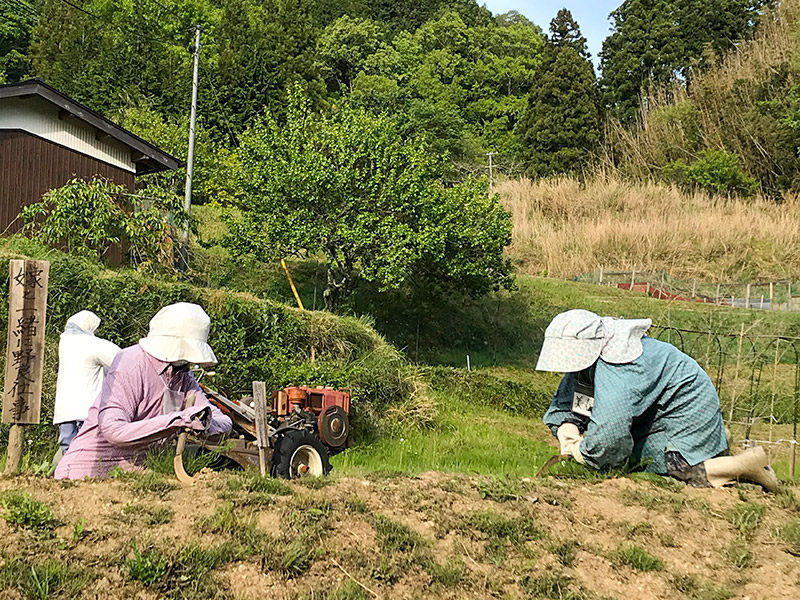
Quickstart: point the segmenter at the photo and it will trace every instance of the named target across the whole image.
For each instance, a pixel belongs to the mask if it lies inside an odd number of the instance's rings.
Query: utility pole
[[[489,196],[491,197],[493,194],[493,161],[492,163],[493,152],[489,152],[487,153],[489,161],[488,167],[489,171]]]
[[[195,131],[199,76],[200,33],[202,28],[198,23],[195,33],[195,43],[192,49],[194,56],[193,80],[191,110],[190,117],[189,140],[187,160],[184,207],[187,217],[191,214],[192,182],[195,139]],[[183,232],[179,268],[182,272],[186,272],[188,268],[189,229],[187,225]]]

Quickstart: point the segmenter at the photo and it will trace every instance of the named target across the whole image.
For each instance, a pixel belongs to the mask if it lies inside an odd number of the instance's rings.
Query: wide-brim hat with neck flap
[[[557,315],[548,326],[545,332],[545,340],[536,366],[536,370],[568,373],[581,371],[595,363],[599,358],[608,363],[615,364],[627,364],[637,359],[643,353],[642,338],[653,322],[649,319],[617,319],[610,317],[601,317],[592,312],[580,309],[575,309]]]
[[[177,362],[182,361],[205,366],[217,364],[217,359],[207,342],[211,319],[199,305],[191,303],[177,303],[162,308],[150,322],[148,335],[138,342],[148,354],[164,362]]]

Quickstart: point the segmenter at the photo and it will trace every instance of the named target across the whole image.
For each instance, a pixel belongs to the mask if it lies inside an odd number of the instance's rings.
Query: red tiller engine
[[[321,441],[335,451],[351,445],[349,419],[350,395],[346,392],[327,387],[290,386],[272,393],[272,415],[281,423],[299,410],[313,415],[316,425],[316,429]]]

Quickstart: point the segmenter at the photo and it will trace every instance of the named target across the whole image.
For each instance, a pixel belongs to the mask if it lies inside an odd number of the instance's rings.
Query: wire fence
[[[665,272],[627,271],[611,271],[602,268],[583,274],[575,280],[645,293],[658,299],[691,301],[740,308],[792,311],[800,311],[800,284],[787,280],[764,282],[738,283],[679,279]]]
[[[771,460],[787,460],[789,478],[794,478],[796,453],[798,413],[800,397],[800,338],[745,333],[744,327],[737,333],[726,333],[681,329],[664,326],[652,326],[650,333],[652,337],[671,343],[696,360],[707,372],[717,388],[723,415],[735,442],[744,447],[763,444]]]

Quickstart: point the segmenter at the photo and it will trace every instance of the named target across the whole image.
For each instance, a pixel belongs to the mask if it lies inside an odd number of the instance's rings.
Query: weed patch
[[[650,510],[658,510],[669,507],[676,515],[686,508],[693,508],[707,515],[711,509],[707,501],[703,498],[689,499],[681,492],[668,489],[664,486],[663,488],[657,488],[643,489],[638,487],[625,489],[620,492],[620,500],[627,505],[639,505]]]
[[[311,592],[297,596],[294,600],[371,600],[372,596],[352,580],[349,580],[342,585],[331,590],[316,592]]]
[[[515,501],[521,499],[524,495],[519,481],[508,477],[501,478],[493,478],[487,481],[482,481],[477,484],[477,488],[482,499],[487,499],[499,502]]]
[[[630,566],[639,571],[661,571],[664,567],[663,562],[658,558],[648,553],[643,549],[636,545],[621,546],[614,555],[619,563]]]
[[[747,540],[744,536],[739,536],[725,549],[724,554],[726,559],[731,565],[737,569],[742,569],[752,567],[754,557]]]
[[[134,479],[134,483],[132,487],[133,491],[137,493],[149,493],[164,497],[170,492],[178,488],[177,484],[167,480],[160,474],[153,471],[146,471]]]
[[[324,530],[328,528],[329,524],[329,520],[332,513],[332,505],[330,501],[326,499],[319,499],[307,496],[298,498],[291,511],[286,516],[284,520],[288,528],[295,531],[297,534],[309,537],[320,536]]]
[[[697,578],[691,575],[678,575],[671,578],[673,586],[691,600],[727,600],[735,594],[726,588],[716,587],[708,583],[699,581]]]
[[[46,504],[31,497],[27,492],[18,490],[9,490],[0,495],[0,505],[2,509],[0,516],[10,524],[30,530],[40,532],[47,532],[53,530],[59,523],[54,513]]]
[[[328,476],[317,477],[311,476],[301,477],[292,480],[292,483],[306,488],[315,490],[324,488],[332,484],[335,480]]]
[[[260,501],[255,503],[261,504],[266,495],[288,496],[293,493],[291,488],[283,481],[270,477],[263,477],[257,472],[253,470],[246,470],[228,475],[221,486],[221,495],[228,500],[234,499],[242,494],[255,495]],[[253,498],[245,498],[245,503],[253,503]]]
[[[445,587],[453,587],[459,584],[464,577],[466,568],[462,560],[458,558],[451,558],[441,565],[432,560],[426,565],[426,571],[430,576],[433,584],[439,585]]]
[[[560,564],[566,567],[570,566],[574,563],[576,556],[575,550],[579,545],[577,541],[573,540],[569,540],[561,542],[553,543],[548,546],[547,550],[556,557]]]
[[[526,591],[528,597],[536,599],[565,600],[588,600],[589,597],[579,584],[576,583],[572,578],[565,575],[556,573],[543,575],[536,577],[527,576],[522,579],[521,584],[522,588]]]
[[[773,495],[773,501],[781,508],[789,510],[795,510],[800,508],[797,498],[794,492],[790,487],[784,485],[779,488],[777,493]]]
[[[779,530],[778,534],[781,539],[788,543],[787,551],[794,556],[800,556],[800,519],[791,519]]]
[[[753,502],[744,502],[731,509],[726,515],[728,520],[738,531],[742,535],[748,537],[752,535],[758,527],[762,520],[765,513],[765,507],[759,503]]]
[[[486,551],[487,558],[494,564],[498,564],[505,560],[507,553],[507,547],[509,543],[518,547],[528,541],[542,539],[542,533],[532,518],[527,516],[521,516],[514,518],[508,518],[490,511],[484,511],[471,514],[465,520],[463,525],[467,530],[474,529],[487,536]]]
[[[366,502],[362,499],[356,496],[352,496],[344,499],[344,507],[346,512],[351,515],[358,514],[364,514],[368,512],[368,506]]]
[[[625,522],[620,522],[619,527],[621,532],[627,539],[632,539],[638,536],[650,536],[653,532],[653,527],[651,523],[647,522],[641,522],[633,524]]]
[[[375,531],[379,547],[383,552],[392,553],[412,553],[418,548],[427,546],[427,542],[423,539],[421,535],[409,527],[377,512],[368,519]]]
[[[73,543],[77,543],[84,538],[87,532],[86,527],[86,521],[85,517],[82,517],[74,523],[72,531],[72,539]]]
[[[140,504],[125,504],[122,509],[123,519],[128,521],[139,520],[145,524],[151,526],[165,524],[172,521],[174,513],[170,507],[151,507]]]
[[[135,540],[131,544],[132,555],[125,559],[125,565],[129,578],[140,582],[147,587],[164,593],[167,598],[193,599],[208,598],[226,598],[229,594],[215,582],[213,575],[214,569],[236,558],[238,554],[227,544],[222,544],[209,548],[204,548],[194,542],[180,548],[169,556],[157,548],[149,547],[139,552]]]
[[[147,587],[155,588],[160,586],[163,582],[166,576],[168,569],[168,560],[166,556],[155,548],[147,548],[142,551],[138,550],[135,540],[131,544],[132,556],[125,559],[125,566],[130,578],[140,582]]]
[[[84,569],[74,567],[63,562],[52,560],[39,563],[31,563],[28,559],[14,558],[4,562],[0,568],[0,589],[17,589],[27,600],[48,600],[52,598],[74,598],[78,596],[86,585],[94,579],[94,574]]]

